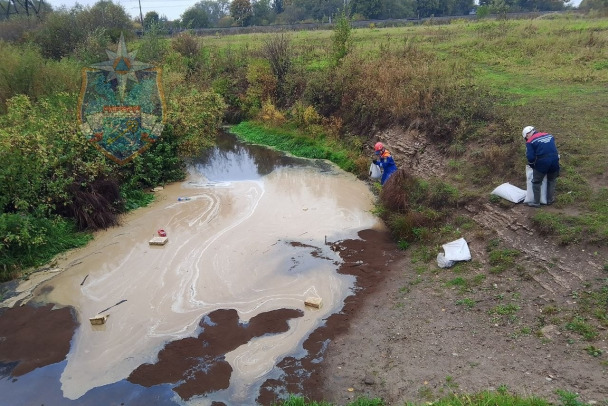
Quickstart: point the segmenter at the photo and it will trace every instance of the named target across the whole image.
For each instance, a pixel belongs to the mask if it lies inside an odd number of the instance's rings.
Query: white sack
[[[532,188],[533,170],[529,165],[526,165],[527,190],[526,196],[525,203],[532,202],[534,201],[534,197]],[[547,204],[547,197],[546,199],[547,191],[547,176],[545,175],[541,185],[541,189],[540,204]]]
[[[442,246],[445,252],[445,257],[447,260],[458,261],[467,261],[471,259],[471,255],[469,250],[468,245],[464,238],[460,238],[460,239],[447,243]]]
[[[439,253],[437,257],[437,262],[439,267],[442,268],[449,268],[454,265],[455,262],[450,260],[445,259],[445,255],[443,253]]]
[[[377,179],[381,178],[382,174],[380,167],[372,162],[370,166],[369,173],[370,177],[373,179]]]
[[[491,194],[498,196],[514,203],[519,203],[523,201],[526,197],[527,193],[526,191],[508,183],[504,183],[493,190]]]

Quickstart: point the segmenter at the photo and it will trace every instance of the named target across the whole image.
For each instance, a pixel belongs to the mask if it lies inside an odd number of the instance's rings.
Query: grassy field
[[[332,78],[343,84],[342,100],[347,97],[354,107],[357,103],[378,104],[377,110],[367,111],[360,108],[355,112],[361,117],[367,113],[375,119],[369,127],[353,118],[355,111],[347,112],[343,104],[337,109],[351,136],[372,142],[373,131],[392,125],[407,127],[420,120],[425,121],[420,132],[429,136],[446,152],[446,160],[452,160],[453,169],[446,179],[465,193],[481,196],[486,195],[497,185],[504,182],[520,183],[525,162],[525,146],[521,138],[521,127],[531,125],[555,135],[561,155],[562,172],[558,184],[559,208],[566,209],[561,215],[548,217],[541,213],[535,218],[539,227],[559,235],[563,243],[582,241],[608,242],[608,209],[605,173],[608,165],[608,125],[606,87],[608,83],[608,19],[584,17],[578,13],[528,20],[455,21],[448,25],[429,25],[382,29],[370,28],[351,30],[352,40],[349,56],[342,62],[342,69],[350,68],[350,75],[336,73]],[[288,33],[294,52],[294,64],[310,77],[330,70],[332,31]],[[247,49],[251,54],[262,53],[263,44],[273,34],[204,38],[204,46],[217,51],[224,49]],[[432,128],[442,126],[444,135],[432,134]],[[351,76],[362,83],[359,88],[348,82]],[[432,100],[433,106],[424,103],[425,96]],[[445,123],[455,119],[458,123],[450,126]],[[437,113],[431,111],[443,102]],[[361,172],[365,165],[357,165]]]

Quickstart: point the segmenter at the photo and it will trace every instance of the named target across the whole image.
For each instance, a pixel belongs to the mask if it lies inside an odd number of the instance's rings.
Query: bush
[[[201,92],[191,89],[188,93],[184,92],[177,94],[170,99],[167,117],[168,122],[172,127],[173,134],[177,139],[178,151],[180,155],[188,156],[192,156],[200,152],[202,148],[213,145],[214,138],[222,123],[222,119],[226,105],[219,94],[212,92]]]
[[[0,282],[7,281],[19,276],[20,271],[28,267],[41,265],[51,260],[55,255],[68,249],[79,247],[87,243],[92,237],[87,234],[77,233],[72,222],[58,218],[38,218],[28,215],[9,213],[0,213],[0,262]]]
[[[8,113],[0,118],[0,159],[5,163],[0,169],[0,182],[4,189],[0,197],[0,210],[6,212],[16,212],[47,216],[70,205],[73,197],[68,193],[68,187],[74,182],[90,182],[108,171],[109,167],[104,159],[79,133],[76,120],[65,120],[72,115],[76,107],[76,96],[60,93],[53,97],[42,99],[33,105],[28,97],[21,95],[11,98],[8,102]]]

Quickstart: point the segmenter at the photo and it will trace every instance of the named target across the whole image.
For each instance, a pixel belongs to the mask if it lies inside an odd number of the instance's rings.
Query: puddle
[[[66,361],[37,369],[14,380],[6,376],[0,380],[0,393],[13,406],[34,404],[48,392],[43,404],[110,404],[109,399],[127,404],[147,404],[155,396],[165,404],[210,405],[214,400],[232,405],[254,405],[261,383],[279,372],[273,367],[285,357],[303,352],[302,343],[332,313],[339,311],[354,282],[353,277],[336,273],[341,260],[327,242],[357,237],[359,230],[382,227],[371,213],[373,197],[364,183],[326,162],[297,159],[260,147],[240,144],[227,134],[212,151],[189,165],[189,177],[160,191],[154,204],[124,216],[122,226],[97,233],[90,244],[63,257],[56,266],[63,271],[50,273],[35,287],[23,285],[18,296],[1,304],[6,307],[24,299],[73,307],[81,325],[75,330]],[[153,370],[172,368],[165,361],[180,358],[170,351],[193,345],[200,349],[216,342],[199,355],[187,351],[181,362],[182,375],[155,379]],[[166,232],[169,241],[161,247],[148,244],[161,228]],[[88,320],[104,309],[109,316],[105,324],[93,327]],[[321,309],[303,306],[308,297],[322,298]],[[216,366],[209,356],[218,362],[221,372],[210,374],[207,369]],[[229,323],[217,322],[216,317],[229,314]],[[269,320],[285,326],[277,330]],[[36,386],[36,395],[26,389]],[[209,389],[200,389],[202,380]],[[212,376],[218,383],[208,383]]]

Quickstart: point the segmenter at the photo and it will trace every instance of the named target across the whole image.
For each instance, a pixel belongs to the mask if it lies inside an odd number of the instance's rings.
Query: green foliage
[[[332,404],[324,401],[319,402],[315,401],[310,401],[303,397],[295,395],[290,395],[287,399],[273,405],[278,406],[332,406]],[[383,406],[384,402],[380,399],[376,398],[372,399],[360,397],[344,405],[347,406]]]
[[[105,28],[99,27],[94,30],[86,33],[85,39],[78,43],[72,55],[83,64],[88,65],[102,61],[107,59],[107,55],[106,51],[111,48],[111,39]]]
[[[336,20],[336,21],[332,37],[332,58],[335,65],[341,64],[340,62],[349,52],[352,46],[351,28],[351,24],[348,18],[343,11]]]
[[[433,401],[433,406],[482,406],[486,405],[501,406],[550,406],[549,401],[534,397],[529,397],[523,398],[518,395],[506,393],[506,389],[494,392],[486,391],[473,394],[461,394],[453,393],[441,399]],[[417,405],[408,401],[407,406],[415,406]]]
[[[117,42],[122,32],[128,38],[133,37],[132,30],[133,26],[128,15],[122,5],[114,3],[110,0],[100,0],[88,9],[78,5],[69,10],[65,9],[59,9],[49,14],[40,28],[33,34],[33,41],[40,47],[42,54],[46,57],[58,60],[71,54],[74,49],[81,47],[86,40],[88,34],[102,28],[112,42]]]
[[[136,197],[140,194],[142,189],[146,189],[172,182],[183,180],[185,177],[185,165],[179,154],[179,139],[175,136],[172,124],[167,124],[159,141],[154,144],[143,154],[138,155],[128,163],[122,166],[116,166],[115,173],[120,173],[122,186],[121,191],[127,198],[136,198],[137,201],[141,199]],[[129,201],[127,200],[127,209],[133,208]],[[140,207],[143,204],[137,203]],[[144,203],[147,199],[148,198],[144,198]]]
[[[585,340],[590,341],[594,340],[599,334],[595,328],[589,323],[587,321],[584,317],[580,316],[574,316],[571,321],[566,324],[566,329],[577,333],[581,335]]]
[[[506,315],[512,315],[516,313],[520,308],[520,307],[514,304],[509,304],[505,305],[498,305],[488,311],[489,314]]]
[[[0,118],[0,158],[5,164],[0,169],[0,182],[3,186],[3,192],[0,196],[0,210],[4,211],[34,214],[38,216],[45,216],[63,209],[72,202],[72,197],[68,192],[68,187],[75,182],[88,182],[108,172],[109,168],[105,161],[79,133],[76,120],[65,120],[73,114],[76,103],[76,96],[63,93],[59,93],[51,98],[45,98],[34,104],[25,96],[15,96],[8,101],[8,113]]]
[[[212,92],[200,92],[193,89],[191,90],[181,89],[184,91],[176,94],[169,100],[168,122],[172,125],[172,134],[176,137],[179,155],[192,156],[198,154],[204,147],[212,146],[215,135],[220,127],[226,105],[219,94]]]
[[[603,351],[602,350],[591,345],[584,348],[586,352],[590,355],[594,357],[598,357],[602,355],[603,353]]]
[[[343,169],[349,171],[355,168],[354,158],[357,156],[357,152],[350,149],[345,145],[340,145],[339,143],[319,137],[312,138],[299,132],[287,129],[278,129],[268,128],[262,125],[252,122],[243,122],[238,125],[231,128],[232,132],[249,142],[267,145],[285,151],[289,152],[296,156],[315,159],[326,159],[333,162]]]
[[[496,274],[499,274],[507,270],[512,268],[515,264],[515,260],[521,255],[521,251],[510,249],[495,249],[489,251],[489,263],[492,267],[489,272]]]
[[[279,106],[285,106],[286,90],[284,85],[287,76],[293,63],[292,58],[292,52],[289,38],[283,34],[272,36],[265,41],[262,49],[270,65],[271,70],[276,79],[276,99]]]
[[[137,59],[147,63],[156,64],[162,61],[168,51],[168,43],[163,37],[163,27],[159,24],[153,24],[146,30],[142,39],[139,43],[139,47],[137,55]]]
[[[25,95],[34,100],[40,97],[48,96],[57,92],[78,92],[80,85],[80,67],[71,61],[65,60],[59,62],[46,60],[35,47],[26,45],[20,46],[7,43],[0,41],[0,87],[0,113],[6,112],[6,104],[7,100],[19,94]]]
[[[463,298],[465,299],[461,299],[456,302],[457,305],[462,305],[469,309],[473,308],[475,306],[476,302],[475,300],[468,298]]]
[[[84,245],[93,237],[89,234],[78,233],[73,222],[58,218],[37,218],[30,215],[9,213],[0,213],[0,253],[0,282],[8,281],[18,276],[23,269],[44,264],[51,260],[54,256],[66,250]]]
[[[158,24],[160,18],[157,12],[155,11],[150,11],[145,14],[143,21],[143,26],[144,30],[148,30],[149,29],[154,25]]]
[[[250,21],[253,16],[253,11],[252,6],[250,0],[233,0],[230,4],[230,14],[234,21],[236,25],[241,26],[245,26],[249,25]]]
[[[575,393],[559,389],[555,392],[559,397],[561,402],[561,406],[587,406],[586,402],[583,402],[578,399],[579,395]]]

